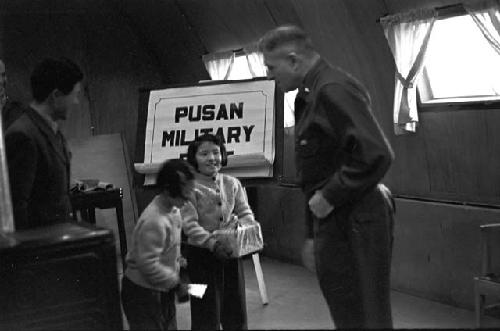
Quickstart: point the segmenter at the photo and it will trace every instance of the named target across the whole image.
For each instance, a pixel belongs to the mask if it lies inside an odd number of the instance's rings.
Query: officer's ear
[[[298,60],[298,56],[296,52],[289,52],[287,55],[287,59],[290,63],[290,64],[294,65],[297,61]]]
[[[291,67],[296,71],[300,68],[302,62],[302,58],[298,53],[294,52],[290,52],[287,56],[287,60],[288,60]]]

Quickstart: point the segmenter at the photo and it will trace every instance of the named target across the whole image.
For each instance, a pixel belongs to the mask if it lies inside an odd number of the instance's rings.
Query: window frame
[[[474,99],[470,98],[462,101],[456,99],[460,98],[446,98],[441,101],[439,99],[431,101],[427,101],[423,102],[420,95],[423,93],[432,92],[432,91],[428,85],[425,91],[417,87],[417,108],[419,112],[453,111],[459,110],[486,109],[500,109],[500,95],[497,99],[487,98],[478,100],[479,98]],[[467,12],[462,4],[453,4],[455,5],[444,6],[436,9],[437,13],[437,19],[440,20],[460,16],[467,15]],[[427,76],[426,68],[424,65],[422,74],[425,78],[421,80],[423,84],[430,85]]]

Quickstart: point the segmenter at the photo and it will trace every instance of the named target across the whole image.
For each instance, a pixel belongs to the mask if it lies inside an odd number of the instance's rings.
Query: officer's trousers
[[[394,205],[392,200],[377,187],[364,196],[360,201],[350,206],[335,210],[323,220],[313,217],[314,223],[314,250],[317,276],[319,280],[320,287],[329,307],[332,318],[337,328],[392,328],[392,321],[390,297],[390,271],[393,236],[393,223]]]

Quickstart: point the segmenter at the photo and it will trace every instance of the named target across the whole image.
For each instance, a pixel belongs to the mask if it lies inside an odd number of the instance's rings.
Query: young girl
[[[192,330],[206,329],[211,330],[219,330],[221,323],[224,330],[247,330],[247,319],[244,274],[242,261],[238,259],[230,259],[219,251],[215,254],[198,245],[188,238],[189,247],[187,256],[189,277],[192,283],[200,283],[209,285],[203,299],[191,298],[191,326]],[[253,213],[248,204],[245,192],[239,180],[231,176],[218,173],[222,166],[226,165],[227,159],[225,147],[218,137],[210,134],[206,134],[199,137],[188,146],[188,162],[196,169],[194,194],[190,197],[190,201],[194,206],[195,212],[190,215],[182,215],[187,219],[196,219],[200,225],[210,232],[220,228],[221,223],[227,222],[235,215],[242,221],[255,222]],[[232,253],[226,250],[229,256]]]
[[[145,209],[142,213],[134,229],[131,249],[127,255],[127,265],[122,282],[122,304],[131,330],[176,330],[175,289],[179,282],[181,228],[183,228],[188,237],[198,245],[211,249],[219,247],[209,233],[197,224],[195,220],[188,221],[183,223],[179,209],[184,206],[187,198],[192,192],[194,185],[194,177],[189,165],[180,160],[172,160],[164,163],[157,176],[156,184],[160,192]]]

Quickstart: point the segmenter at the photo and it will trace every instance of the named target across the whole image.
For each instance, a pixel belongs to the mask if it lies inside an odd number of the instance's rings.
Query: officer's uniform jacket
[[[339,68],[333,67],[320,59],[307,74],[297,96],[295,113],[296,121],[295,133],[296,141],[296,164],[301,185],[308,198],[317,190],[321,190],[322,194],[337,210],[358,201],[371,190],[375,188],[387,171],[393,159],[393,153],[386,139],[372,114],[369,95],[360,83]]]

